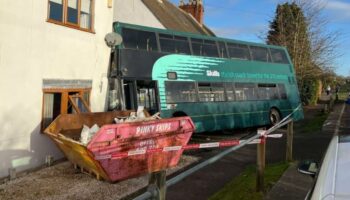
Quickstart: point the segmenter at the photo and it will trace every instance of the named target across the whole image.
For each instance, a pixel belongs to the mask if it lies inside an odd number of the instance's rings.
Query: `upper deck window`
[[[236,44],[232,43],[227,43],[229,55],[231,59],[232,58],[237,59],[250,60],[250,56],[249,49],[247,45]]]
[[[258,61],[268,62],[270,61],[269,57],[269,53],[267,48],[254,46],[252,46],[250,47],[252,58],[253,60]]]
[[[219,48],[219,57],[223,58],[227,58],[227,54],[225,42],[218,42]]]
[[[165,34],[159,34],[159,38],[161,50],[163,52],[175,53],[186,54],[190,54],[190,49],[188,40],[186,37],[176,36]]]
[[[48,11],[48,21],[51,22],[87,31],[92,31],[93,14],[92,10],[94,1],[92,0],[49,0]]]
[[[198,39],[191,39],[193,54],[195,55],[213,57],[219,57],[218,50],[217,46],[215,41]]]
[[[270,50],[272,59],[274,63],[278,63],[287,64],[289,63],[286,55],[285,51],[280,49],[275,49],[271,48]]]
[[[151,51],[156,51],[158,50],[157,45],[156,36],[154,32],[141,31],[125,28],[122,31],[123,43],[125,48],[137,49]]]

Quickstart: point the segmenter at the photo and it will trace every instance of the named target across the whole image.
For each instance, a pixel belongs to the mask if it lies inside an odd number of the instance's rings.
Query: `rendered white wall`
[[[115,0],[114,13],[114,19],[115,23],[117,21],[132,24],[147,26],[165,29],[165,28],[153,14],[144,4],[141,0]]]
[[[46,155],[53,155],[56,159],[63,156],[56,146],[44,135],[39,133],[40,129],[43,96],[42,79],[86,79],[93,80],[93,86],[91,96],[92,111],[103,111],[105,107],[107,84],[106,75],[109,61],[110,49],[105,45],[104,36],[112,30],[113,8],[107,8],[107,1],[95,1],[95,34],[74,29],[46,22],[47,16],[47,1],[29,0],[22,1],[6,0],[0,0],[0,7],[0,136],[0,178],[8,175],[8,168],[15,167],[18,172],[44,164]],[[101,81],[103,86],[100,91]]]

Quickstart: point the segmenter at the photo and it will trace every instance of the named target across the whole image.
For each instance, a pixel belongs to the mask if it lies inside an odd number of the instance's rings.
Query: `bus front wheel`
[[[281,116],[279,112],[276,108],[272,108],[270,111],[269,115],[270,123],[272,126],[276,124],[281,121]]]

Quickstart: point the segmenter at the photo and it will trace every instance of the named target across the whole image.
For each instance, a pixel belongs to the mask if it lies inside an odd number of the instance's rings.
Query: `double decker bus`
[[[196,132],[212,131],[274,124],[297,108],[301,104],[293,66],[287,51],[284,47],[254,43],[181,32],[146,27],[116,22],[113,30],[122,36],[123,42],[115,48],[115,60],[110,71],[110,94],[117,94],[109,102],[121,102],[125,109],[135,109],[139,106],[143,106],[152,113],[161,112],[161,117],[184,116],[191,116],[196,126]],[[303,119],[303,113],[301,107],[293,115],[294,120]],[[119,101],[115,100],[117,96],[121,97]]]

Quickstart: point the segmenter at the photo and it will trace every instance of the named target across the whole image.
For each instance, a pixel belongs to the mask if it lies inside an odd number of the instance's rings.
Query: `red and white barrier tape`
[[[119,152],[110,154],[94,156],[96,160],[115,159],[119,159],[131,156],[142,155],[149,154],[150,153],[169,152],[183,150],[203,149],[210,148],[214,148],[227,147],[239,145],[241,143],[245,141],[246,140],[228,140],[224,141],[207,143],[189,144],[185,146],[171,146],[159,148],[141,148],[134,150],[133,150],[126,152]],[[250,142],[249,144],[256,144],[265,142],[265,134],[264,136],[263,134],[262,139],[256,139]],[[267,137],[275,138],[279,138],[282,137],[282,134],[274,134],[272,135],[268,135]]]
[[[225,141],[215,142],[209,143],[191,144],[184,146],[173,146],[158,148],[150,148],[144,147],[133,150],[126,152],[119,152],[113,153],[114,149],[110,149],[100,152],[99,151],[100,155],[95,156],[95,160],[116,159],[127,158],[125,157],[140,155],[144,155],[150,153],[167,152],[185,150],[198,149],[211,148],[215,148],[235,146],[245,141],[246,140],[227,140]],[[253,144],[264,143],[267,137],[274,138],[281,138],[284,134],[268,134],[284,125],[287,121],[293,114],[295,112],[300,109],[301,105],[300,105],[292,111],[293,112],[288,115],[284,118],[277,124],[272,127],[268,130],[258,130],[258,135],[260,135],[260,139],[255,139],[248,144]]]

